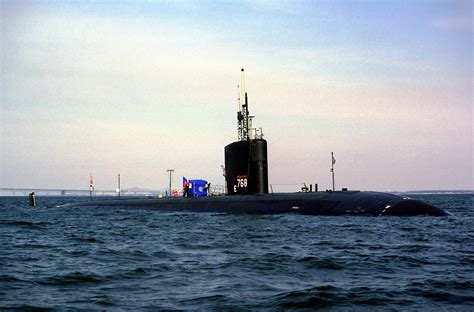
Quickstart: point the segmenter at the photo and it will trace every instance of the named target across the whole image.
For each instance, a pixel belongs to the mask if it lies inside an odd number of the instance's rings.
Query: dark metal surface
[[[250,194],[268,194],[268,176],[267,153],[267,142],[263,139],[252,139],[254,140],[237,141],[230,144],[225,147],[225,162],[226,172],[227,194],[232,195],[241,194],[239,195]]]
[[[66,205],[70,207],[85,207],[133,208],[150,209],[161,211],[183,211],[229,213],[266,214],[297,213],[308,215],[327,215],[331,216],[342,215],[383,216],[389,215],[400,216],[428,215],[433,216],[447,216],[447,212],[441,209],[423,202],[385,193],[371,192],[348,191],[344,192],[293,193],[279,194],[245,195],[188,198],[144,199],[128,199],[84,202]]]

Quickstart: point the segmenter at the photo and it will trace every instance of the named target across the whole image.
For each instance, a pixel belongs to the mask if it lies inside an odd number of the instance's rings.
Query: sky
[[[245,68],[250,113],[255,114],[254,125],[263,128],[264,138],[268,141],[269,181],[275,191],[292,191],[300,187],[299,183],[318,183],[320,189],[331,188],[331,151],[336,158],[335,179],[337,188],[385,191],[448,189],[473,189],[473,1],[160,1],[130,2],[0,1],[1,26],[0,79],[1,160],[0,187],[87,189],[89,173],[93,175],[96,189],[115,189],[119,172],[123,188],[139,187],[159,190],[168,186],[167,169],[174,168],[173,187],[179,187],[182,177],[207,179],[215,185],[224,185],[221,167],[224,162],[224,146],[237,140],[236,111],[241,68]]]

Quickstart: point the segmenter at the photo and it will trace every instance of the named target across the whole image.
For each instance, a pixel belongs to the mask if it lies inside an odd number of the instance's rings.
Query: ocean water
[[[453,215],[448,217],[374,217],[275,215],[241,215],[202,213],[166,213],[147,210],[129,210],[90,208],[60,208],[61,204],[88,199],[73,197],[37,197],[37,207],[29,207],[27,197],[0,197],[0,310],[56,309],[107,310],[294,310],[383,310],[474,311],[474,218],[473,195],[421,195],[413,196],[448,210]]]

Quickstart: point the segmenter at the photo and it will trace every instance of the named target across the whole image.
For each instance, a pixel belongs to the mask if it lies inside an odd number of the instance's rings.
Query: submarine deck
[[[159,211],[179,211],[256,214],[271,214],[294,213],[309,215],[352,215],[383,216],[387,215],[402,216],[422,215],[441,216],[449,215],[445,210],[420,201],[386,193],[374,192],[346,191],[330,192],[284,193],[249,195],[215,196],[205,197],[171,198],[153,198],[131,199],[101,200],[67,204],[67,207],[94,207],[151,209]]]

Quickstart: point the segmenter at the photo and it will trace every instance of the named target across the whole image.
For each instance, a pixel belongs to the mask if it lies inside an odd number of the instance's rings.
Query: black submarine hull
[[[446,211],[434,206],[420,201],[386,193],[351,191],[338,191],[334,192],[292,193],[268,194],[223,196],[178,198],[156,198],[134,199],[101,200],[67,204],[66,207],[98,207],[124,209],[150,209],[164,212],[177,211],[225,213],[240,214],[274,214],[293,213],[307,215],[317,215],[338,216],[342,215],[375,216],[415,216],[419,215],[440,216],[445,216],[449,215]]]
[[[331,216],[350,215],[383,216],[389,215],[398,216],[408,216],[421,215],[444,216],[449,214],[443,210],[423,202],[386,193],[351,191],[315,192],[268,194],[268,166],[267,143],[260,128],[259,136],[256,128],[252,128],[251,123],[252,118],[249,114],[247,94],[242,86],[242,98],[238,100],[240,106],[237,115],[238,141],[229,144],[224,148],[225,158],[224,174],[227,188],[226,196],[184,198],[171,198],[125,199],[68,204],[67,206],[83,207],[138,208],[162,211],[182,211],[225,213],[270,214],[295,213],[306,215],[327,215]],[[244,82],[242,69],[241,74],[243,87]]]

